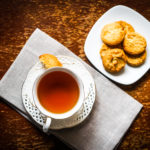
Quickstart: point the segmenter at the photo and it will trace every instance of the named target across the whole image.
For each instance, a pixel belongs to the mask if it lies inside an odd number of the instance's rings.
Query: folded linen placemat
[[[118,143],[122,137],[128,129],[136,116],[142,108],[142,104],[141,104],[135,100],[130,96],[120,89],[110,81],[79,58],[61,44],[40,30],[36,29],[27,42],[14,62],[9,69],[0,82],[0,95],[6,102],[14,107],[24,116],[34,123],[28,116],[23,105],[21,95],[21,90],[25,79],[30,69],[38,60],[38,56],[44,53],[50,53],[54,55],[65,55],[74,57],[83,63],[92,75],[95,81],[96,87],[96,100],[92,111],[88,119],[83,123],[73,128],[66,129],[55,131],[50,132],[55,135],[70,145],[79,150],[112,150]]]

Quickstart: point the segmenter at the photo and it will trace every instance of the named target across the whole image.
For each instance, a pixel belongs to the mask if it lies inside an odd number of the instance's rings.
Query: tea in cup
[[[75,114],[81,107],[83,103],[84,97],[84,93],[83,84],[81,80],[76,73],[75,73],[69,69],[62,67],[54,67],[47,70],[41,75],[37,78],[34,84],[33,89],[33,97],[35,104],[42,114],[43,114],[47,117],[45,122],[43,126],[43,132],[47,132],[51,124],[52,117],[54,119],[63,119],[68,118]]]

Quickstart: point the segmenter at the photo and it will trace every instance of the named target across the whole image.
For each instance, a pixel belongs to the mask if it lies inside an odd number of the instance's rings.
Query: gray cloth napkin
[[[40,30],[36,29],[27,42],[14,62],[9,69],[0,82],[0,96],[9,104],[19,112],[25,117],[35,124],[28,116],[27,112],[23,106],[21,95],[21,90],[25,79],[30,69],[38,60],[38,56],[44,53],[50,53],[54,55],[65,55],[74,57],[82,62],[92,75],[95,81],[96,87],[96,100],[92,111],[89,117],[82,124],[72,128],[55,131],[50,132],[55,135],[71,146],[79,150],[111,150],[118,144],[120,140],[128,129],[138,113],[141,109],[142,105],[115,85],[102,75],[80,59],[65,47],[55,40]]]

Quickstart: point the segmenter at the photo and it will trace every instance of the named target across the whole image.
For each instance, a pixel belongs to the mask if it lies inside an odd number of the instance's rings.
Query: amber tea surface
[[[67,73],[60,71],[56,71],[48,74],[44,77],[41,80],[38,86],[38,87],[37,91],[39,100],[41,104],[44,108],[50,112],[60,114],[60,113],[64,113],[72,109],[76,104],[78,100],[79,96],[79,88],[77,83],[73,77]]]

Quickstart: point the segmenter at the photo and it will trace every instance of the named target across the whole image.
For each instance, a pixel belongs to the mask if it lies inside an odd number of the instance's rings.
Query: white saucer
[[[60,129],[67,128],[75,126],[79,124],[87,118],[91,111],[95,100],[95,84],[93,79],[91,75],[81,62],[71,57],[67,56],[60,56],[62,55],[56,57],[60,60],[59,61],[64,65],[62,66],[70,69],[74,72],[78,74],[78,75],[81,79],[84,85],[85,98],[83,106],[78,112],[71,117],[63,120],[60,120],[52,119],[52,123],[50,127],[50,129]],[[39,62],[38,62],[31,68],[24,83],[22,90],[22,97],[24,106],[26,110],[33,119],[36,122],[40,125],[43,126],[43,125],[45,121],[45,115],[41,114],[40,112],[35,105],[33,101],[32,90],[33,85],[35,80],[39,75],[45,71],[45,69],[41,63]]]

